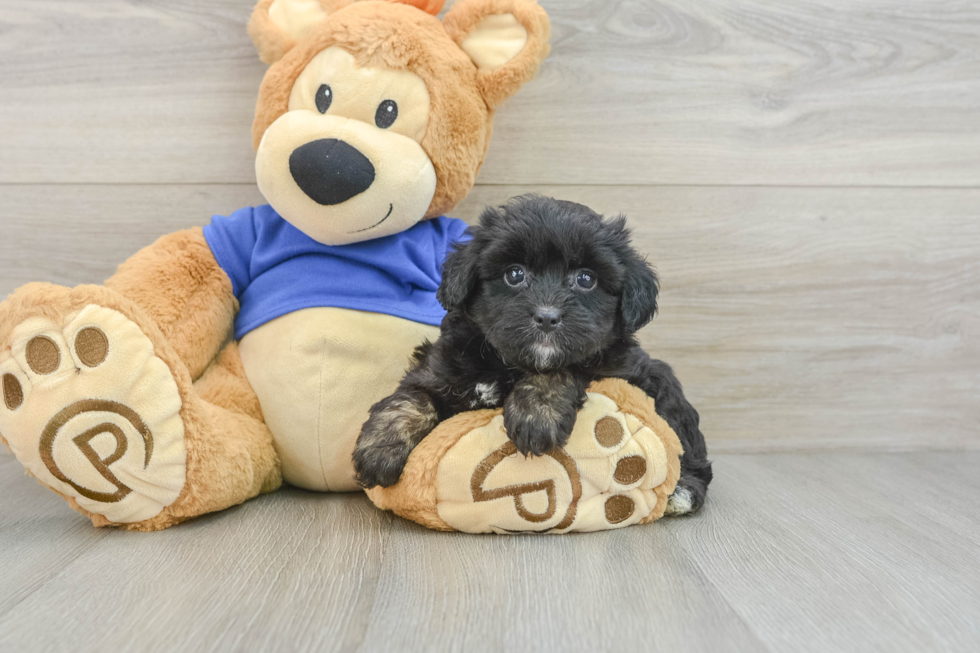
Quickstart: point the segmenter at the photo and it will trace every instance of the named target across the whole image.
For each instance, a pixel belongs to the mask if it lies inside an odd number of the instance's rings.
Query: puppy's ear
[[[437,298],[440,303],[447,311],[451,311],[462,306],[475,287],[478,279],[478,265],[479,257],[477,244],[472,240],[465,243],[456,245],[454,251],[447,256],[442,269],[443,278],[437,293]]]
[[[656,313],[659,288],[659,279],[648,263],[629,244],[629,233],[624,216],[606,224],[616,235],[617,244],[616,248],[620,262],[624,268],[624,279],[620,307],[620,312],[624,329],[629,334],[634,333],[651,321]]]
[[[478,85],[488,107],[494,109],[534,77],[549,51],[550,23],[547,15],[534,0],[459,0],[445,16],[444,25],[449,34],[476,65],[478,72]]]
[[[647,324],[652,320],[657,310],[657,300],[659,289],[659,280],[646,261],[631,252],[632,259],[627,263],[625,281],[621,299],[621,305],[620,310],[624,328],[630,334],[634,333]]]

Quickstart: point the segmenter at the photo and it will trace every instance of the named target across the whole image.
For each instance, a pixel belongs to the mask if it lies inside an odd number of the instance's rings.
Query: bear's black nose
[[[291,154],[289,161],[292,177],[303,192],[320,205],[334,205],[339,204],[367,190],[372,184],[375,178],[375,169],[371,162],[356,148],[338,139],[320,139],[302,145]]]
[[[547,333],[552,331],[561,324],[562,318],[561,313],[557,308],[549,307],[541,307],[537,309],[534,318],[535,322],[538,328]]]

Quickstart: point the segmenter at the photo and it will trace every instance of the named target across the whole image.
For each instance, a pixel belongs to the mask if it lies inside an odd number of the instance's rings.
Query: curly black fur
[[[657,309],[658,279],[644,259],[632,247],[624,216],[606,220],[583,205],[530,195],[513,199],[505,206],[484,211],[470,241],[457,247],[444,264],[439,300],[448,311],[436,343],[426,342],[417,349],[411,367],[394,394],[373,406],[357,443],[353,459],[359,482],[366,487],[396,483],[412,449],[441,421],[466,410],[503,407],[506,433],[524,455],[540,455],[567,442],[590,381],[608,377],[623,378],[653,396],[657,411],[677,433],[684,447],[678,490],[685,491],[674,512],[695,512],[703,503],[712,474],[697,412],[684,397],[681,385],[667,363],[651,359],[638,345],[634,333],[652,319]]]

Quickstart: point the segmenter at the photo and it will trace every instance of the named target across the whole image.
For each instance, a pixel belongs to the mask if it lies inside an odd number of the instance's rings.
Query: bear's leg
[[[232,346],[195,388],[188,366],[145,310],[110,288],[89,285],[72,289],[46,284],[28,284],[0,305],[0,435],[29,472],[98,525],[117,525],[139,530],[156,530],[197,515],[230,506],[279,485],[278,465],[272,445],[237,363],[237,350]]]
[[[198,399],[196,412],[203,420],[187,430],[188,454],[186,492],[170,507],[154,519],[127,526],[131,530],[157,530],[200,515],[221,510],[241,503],[260,494],[274,491],[282,485],[280,462],[274,447],[272,435],[264,423],[258,399],[246,378],[236,343],[230,343],[194,385]]]
[[[127,260],[106,283],[106,287],[120,294],[141,308],[184,363],[192,379],[197,380],[229,339],[238,304],[234,296],[231,281],[217,263],[199,227],[165,235]]]

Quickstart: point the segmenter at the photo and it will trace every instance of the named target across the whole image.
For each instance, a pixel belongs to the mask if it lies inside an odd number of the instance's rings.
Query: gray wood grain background
[[[695,517],[603,534],[561,538],[446,536],[375,511],[363,497],[319,495],[289,490],[163,533],[146,536],[95,530],[0,455],[0,650],[734,650],[757,651],[980,650],[980,511],[980,131],[980,4],[963,0],[701,0],[541,0],[554,22],[553,52],[538,78],[499,112],[493,145],[475,191],[453,214],[468,220],[517,193],[540,192],[586,203],[607,214],[625,213],[663,281],[661,314],[640,337],[648,350],[673,364],[700,412],[718,475],[705,510]],[[70,285],[102,281],[126,257],[158,236],[262,200],[255,186],[249,130],[262,67],[245,32],[251,0],[0,0],[0,296],[33,279]]]

